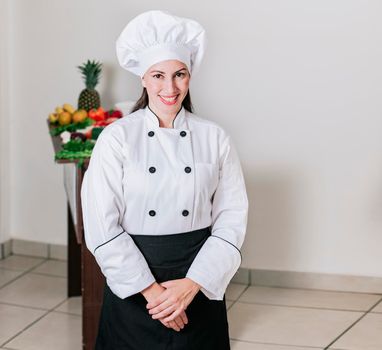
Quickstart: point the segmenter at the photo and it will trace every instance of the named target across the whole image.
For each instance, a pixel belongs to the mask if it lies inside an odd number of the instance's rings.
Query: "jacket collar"
[[[187,129],[188,127],[185,109],[183,105],[175,117],[172,123],[173,129]],[[150,106],[146,106],[145,111],[145,118],[150,126],[153,127],[159,128],[160,127],[159,120],[158,116],[148,107]],[[165,129],[170,129],[171,131],[171,128],[162,128]]]

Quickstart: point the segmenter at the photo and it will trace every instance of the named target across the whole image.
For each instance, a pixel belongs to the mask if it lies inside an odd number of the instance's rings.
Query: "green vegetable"
[[[71,140],[62,146],[62,150],[61,150],[55,154],[55,160],[59,159],[80,160],[81,164],[79,165],[82,166],[84,158],[88,158],[91,156],[93,148],[94,148],[95,142],[90,140],[83,141],[79,139]]]
[[[72,139],[74,140],[69,140],[67,143],[63,144],[62,148],[63,150],[72,151],[85,151],[89,150],[91,151],[94,147],[95,143],[93,141],[89,140],[84,141],[84,142],[80,139]]]
[[[66,125],[56,127],[50,130],[50,133],[52,136],[56,136],[60,134],[65,131],[72,132],[77,131],[75,130],[83,129],[93,124],[94,122],[92,119],[88,118],[86,118],[83,122],[75,123],[73,123]]]

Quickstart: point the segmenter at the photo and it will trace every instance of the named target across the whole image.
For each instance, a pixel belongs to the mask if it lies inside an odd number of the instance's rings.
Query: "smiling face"
[[[149,107],[157,114],[163,116],[173,116],[181,109],[182,103],[188,91],[189,87],[190,75],[185,64],[176,60],[167,60],[155,64],[148,69],[142,78],[142,85],[146,88],[149,100]]]

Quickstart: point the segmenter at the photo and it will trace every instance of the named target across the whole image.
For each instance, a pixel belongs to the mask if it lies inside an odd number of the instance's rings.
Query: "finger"
[[[163,302],[168,299],[168,291],[166,290],[165,289],[162,293],[153,300],[149,302],[146,306],[147,309],[150,309],[159,305]]]
[[[173,321],[171,321],[169,322],[170,328],[171,326],[174,330],[179,332],[180,330],[180,329],[177,324]]]
[[[180,317],[181,317],[184,324],[188,324],[188,319],[186,314],[184,310],[183,312],[180,313]]]
[[[160,320],[161,322],[165,327],[170,328],[169,324],[168,323],[163,321],[164,320]]]
[[[160,283],[160,285],[166,288],[168,288],[172,287],[176,285],[176,281],[178,280],[170,280]]]
[[[166,309],[170,306],[171,306],[171,303],[168,299],[156,307],[149,310],[149,314],[152,315],[157,314],[162,311]]]
[[[174,305],[170,305],[169,307],[158,313],[153,315],[152,316],[153,319],[158,319],[163,318],[169,315],[173,312],[176,307]],[[171,321],[174,319],[169,320]],[[167,322],[166,320],[165,322]]]
[[[181,309],[176,309],[173,313],[169,314],[171,315],[165,318],[164,319],[165,322],[173,321],[176,317],[178,317],[183,310]]]
[[[180,317],[178,317],[174,319],[174,321],[178,326],[181,330],[182,329],[184,328],[184,324],[182,318]]]

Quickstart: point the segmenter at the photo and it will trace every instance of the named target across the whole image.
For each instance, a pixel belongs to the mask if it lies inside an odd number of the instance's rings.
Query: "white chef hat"
[[[194,75],[200,65],[206,46],[206,38],[204,28],[197,22],[191,19],[174,16],[167,11],[152,10],[142,13],[131,20],[123,30],[116,42],[116,50],[119,63],[123,68],[141,77],[152,65],[165,60],[175,59],[180,61],[187,65],[190,74]]]

